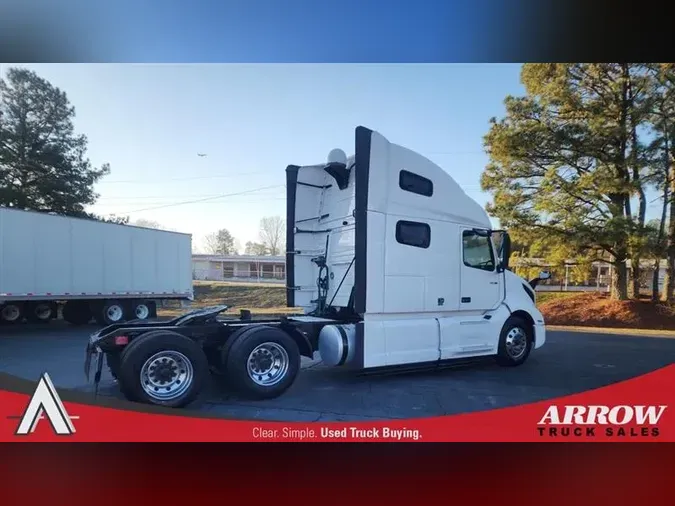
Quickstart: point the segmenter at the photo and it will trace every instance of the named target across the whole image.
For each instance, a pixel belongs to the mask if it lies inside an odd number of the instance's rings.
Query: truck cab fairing
[[[326,164],[299,167],[290,165],[287,170],[287,248],[288,306],[303,308],[308,313],[316,310],[320,292],[317,282],[320,268],[314,260],[324,254],[328,273],[327,301],[334,307],[349,307],[351,298],[357,314],[408,311],[436,311],[442,298],[442,308],[459,308],[461,294],[440,287],[452,285],[446,277],[452,276],[456,285],[459,272],[459,253],[454,236],[459,232],[459,227],[488,229],[492,226],[486,213],[445,171],[420,154],[390,142],[381,135],[364,127],[355,130],[355,155],[345,159],[346,183],[342,189]],[[434,232],[429,245],[409,246],[415,235],[424,234],[423,228],[432,224],[446,228]]]

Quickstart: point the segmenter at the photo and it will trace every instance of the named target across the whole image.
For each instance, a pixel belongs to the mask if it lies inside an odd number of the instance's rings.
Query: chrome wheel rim
[[[249,355],[247,362],[247,371],[250,379],[258,385],[267,387],[275,385],[282,381],[286,374],[289,368],[289,357],[287,351],[277,343],[269,342],[258,345]]]
[[[525,354],[527,347],[527,334],[521,327],[514,327],[507,333],[505,344],[508,355],[513,359],[518,360]]]
[[[51,308],[49,305],[45,304],[41,304],[37,306],[36,305],[34,312],[35,316],[40,320],[46,320],[50,318],[51,316]]]
[[[150,311],[147,305],[141,304],[142,305],[137,305],[135,309],[135,315],[137,319],[147,319],[149,315]]]
[[[6,321],[13,322],[19,319],[20,315],[20,311],[18,307],[14,305],[7,305],[2,310],[2,318]]]
[[[189,389],[193,382],[194,372],[191,361],[184,354],[174,351],[162,351],[155,354],[145,361],[140,373],[140,379],[143,390],[148,396],[157,401],[171,401],[181,396]]]
[[[121,320],[123,316],[123,310],[121,306],[117,305],[113,305],[107,308],[106,315],[109,320],[113,322],[117,322]]]

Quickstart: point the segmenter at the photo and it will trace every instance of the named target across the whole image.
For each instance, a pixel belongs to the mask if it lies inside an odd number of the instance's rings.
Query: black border
[[[369,182],[370,163],[372,130],[359,125],[355,130],[355,252],[355,287],[354,308],[356,313],[362,315],[366,312],[367,251],[367,217]]]
[[[294,235],[296,212],[295,214],[297,184],[298,174],[300,167],[295,165],[289,165],[286,169],[286,204],[287,208],[286,215],[286,291],[287,307],[295,307],[295,297],[294,254],[295,248]]]

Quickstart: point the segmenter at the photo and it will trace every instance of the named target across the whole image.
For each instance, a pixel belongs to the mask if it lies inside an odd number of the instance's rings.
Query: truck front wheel
[[[140,336],[130,343],[122,353],[118,373],[118,380],[122,393],[131,401],[176,408],[186,406],[195,400],[200,393],[209,373],[209,366],[201,346],[183,335],[170,331],[153,331]]]
[[[297,344],[289,335],[277,328],[261,326],[251,328],[237,336],[229,349],[225,358],[225,368],[227,377],[236,389],[246,396],[258,399],[268,399],[278,397],[292,385],[299,371],[301,358]]]
[[[531,325],[527,321],[515,316],[508,318],[503,327],[500,336],[497,358],[498,364],[504,366],[516,366],[520,365],[526,361],[531,351],[533,343],[533,330]]]

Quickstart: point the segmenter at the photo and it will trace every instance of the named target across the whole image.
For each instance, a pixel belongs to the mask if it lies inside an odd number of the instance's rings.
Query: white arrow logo
[[[45,415],[50,422],[55,433],[59,435],[73,435],[76,431],[71,419],[78,419],[77,415],[73,417],[69,416],[48,374],[45,372],[42,376],[21,419],[16,431],[16,435],[27,435],[34,432],[40,420],[44,419]]]

